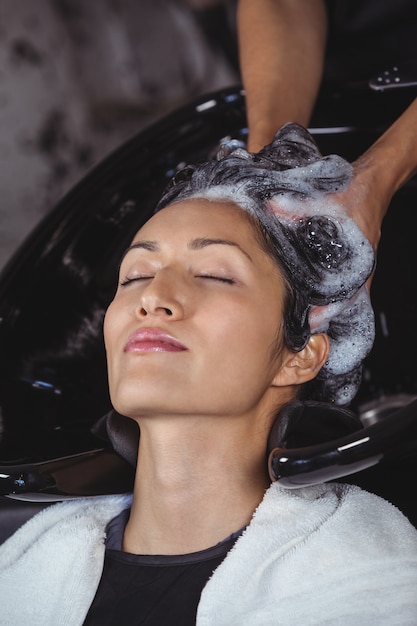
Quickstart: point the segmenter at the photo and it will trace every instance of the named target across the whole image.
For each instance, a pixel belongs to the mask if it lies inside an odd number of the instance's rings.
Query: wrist
[[[367,162],[371,172],[377,180],[378,185],[388,194],[392,197],[417,171],[417,98],[400,117],[385,132],[365,154],[364,158]]]

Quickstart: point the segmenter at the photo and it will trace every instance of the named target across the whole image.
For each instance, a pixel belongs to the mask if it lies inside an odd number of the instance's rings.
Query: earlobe
[[[306,345],[300,352],[294,353],[288,353],[283,362],[273,381],[273,386],[280,387],[290,385],[298,385],[308,381],[314,379],[327,359],[330,347],[330,340],[326,333],[318,333],[311,335]]]

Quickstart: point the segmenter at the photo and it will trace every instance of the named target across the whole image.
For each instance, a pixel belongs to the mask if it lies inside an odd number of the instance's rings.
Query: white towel
[[[275,483],[268,490],[248,527],[203,590],[196,622],[198,626],[417,626],[417,531],[396,508],[378,497],[351,486],[329,484],[297,490],[286,490]],[[106,523],[132,502],[129,496],[108,496],[59,503],[39,513],[0,547],[0,626],[82,626],[100,580],[104,555],[104,538]]]
[[[354,486],[327,484],[300,490],[287,490],[274,483],[268,491],[249,526],[204,589],[200,603],[197,623],[201,626],[343,626],[371,626],[417,626],[417,531],[393,505]]]

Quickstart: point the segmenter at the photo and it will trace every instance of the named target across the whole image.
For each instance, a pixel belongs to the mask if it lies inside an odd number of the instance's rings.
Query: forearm
[[[408,108],[366,152],[354,163],[355,179],[354,187],[357,195],[364,202],[359,202],[354,206],[353,215],[376,249],[379,240],[381,224],[393,196],[411,177],[417,173],[417,98]]]
[[[291,121],[307,126],[313,109],[321,79],[327,32],[327,22],[325,6],[322,0],[240,0],[238,7],[238,28],[240,59],[242,80],[246,93],[246,102],[249,131],[249,150],[256,151],[272,140],[275,133],[282,124]]]
[[[416,98],[406,110],[360,158],[356,162],[356,166],[364,167],[378,175],[378,184],[382,192],[386,194],[389,200],[397,190],[403,186],[417,171],[417,100]]]

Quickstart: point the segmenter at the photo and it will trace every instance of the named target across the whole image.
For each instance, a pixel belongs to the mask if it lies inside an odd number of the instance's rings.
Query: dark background
[[[234,2],[218,0],[43,0],[30,1],[0,0],[0,269],[34,226],[66,192],[103,158],[137,132],[174,109],[203,94],[238,82],[234,42]]]

